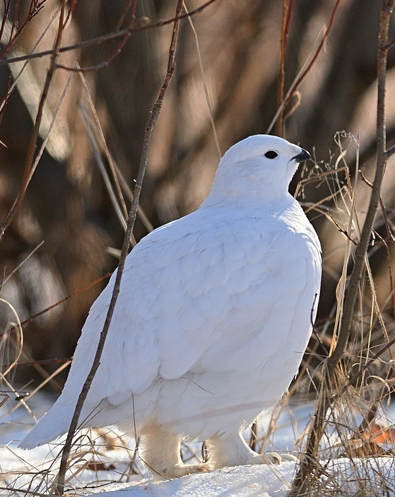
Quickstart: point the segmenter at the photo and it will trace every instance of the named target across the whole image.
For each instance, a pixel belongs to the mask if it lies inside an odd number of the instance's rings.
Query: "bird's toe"
[[[211,470],[209,464],[204,463],[200,464],[196,464],[192,465],[188,464],[178,464],[171,468],[169,468],[160,475],[156,475],[164,479],[170,479],[177,478],[191,474],[207,472]]]
[[[265,464],[273,464],[278,465],[284,462],[296,462],[298,459],[294,456],[291,454],[284,454],[280,455],[279,453],[275,452],[267,452],[262,454],[262,457]]]

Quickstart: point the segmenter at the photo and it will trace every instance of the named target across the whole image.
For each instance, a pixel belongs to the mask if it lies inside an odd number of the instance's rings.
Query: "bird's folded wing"
[[[140,243],[128,258],[120,293],[103,353],[100,367],[93,382],[88,398],[90,407],[105,399],[116,405],[148,388],[157,378],[176,379],[193,369],[198,369],[203,356],[221,340],[247,340],[262,328],[262,316],[268,318],[270,311],[284,294],[296,301],[306,284],[305,263],[295,251],[295,241],[289,231],[281,231],[277,222],[273,219],[273,229],[267,222],[264,230],[256,229],[256,220],[243,220],[229,227],[226,223],[207,221],[198,212],[153,233]],[[62,396],[78,391],[90,368],[108,307],[115,276],[92,307],[77,348],[73,363],[73,372]],[[285,278],[279,278],[280,272]]]

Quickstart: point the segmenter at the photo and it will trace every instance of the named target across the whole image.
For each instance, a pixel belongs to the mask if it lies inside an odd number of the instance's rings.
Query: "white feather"
[[[216,437],[221,436],[221,447],[226,446],[223,438],[237,436],[243,423],[251,423],[263,409],[272,407],[281,396],[296,373],[311,333],[311,320],[315,315],[320,285],[321,265],[319,240],[300,206],[286,190],[297,167],[302,149],[276,137],[257,135],[242,141],[230,149],[221,160],[210,195],[197,211],[179,220],[157,229],[142,240],[127,258],[121,289],[99,368],[93,381],[80,418],[89,426],[116,424],[130,429],[136,421],[139,433],[148,440],[153,432],[163,434],[163,440],[180,435],[212,440],[214,454],[221,450],[215,444]],[[70,373],[63,392],[53,407],[39,422],[22,442],[21,447],[29,448],[52,440],[68,430],[74,407],[92,363],[107,311],[115,279],[114,274],[107,287],[92,306],[76,350]],[[159,464],[150,452],[147,441],[146,457],[156,461],[167,475],[182,475],[176,448],[167,452],[168,461]],[[265,158],[265,152],[275,150],[278,155],[275,159]],[[243,461],[252,461],[250,452],[245,452]],[[242,448],[239,442],[232,441],[227,445]]]

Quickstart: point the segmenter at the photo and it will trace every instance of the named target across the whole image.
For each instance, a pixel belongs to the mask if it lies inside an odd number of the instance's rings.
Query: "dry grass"
[[[309,486],[309,495],[357,496],[368,495],[389,495],[395,491],[393,452],[395,437],[391,420],[387,420],[385,412],[390,403],[393,390],[393,347],[395,324],[395,295],[392,264],[393,243],[393,213],[382,205],[364,262],[363,276],[359,282],[358,295],[349,337],[335,374],[328,378],[326,367],[327,359],[337,347],[350,274],[367,209],[367,199],[371,186],[359,168],[359,138],[343,132],[335,136],[336,149],[327,163],[319,161],[305,169],[295,194],[311,218],[318,223],[324,217],[331,223],[325,241],[323,262],[324,272],[337,283],[336,302],[329,314],[318,320],[299,375],[286,398],[275,410],[265,435],[258,426],[257,435],[251,442],[259,452],[273,445],[273,434],[278,426],[278,419],[283,409],[290,409],[289,400],[303,402],[318,402],[325,407],[314,415],[321,417],[320,431],[316,433],[316,470]],[[90,486],[104,485],[109,481],[129,481],[142,471],[134,439],[110,430],[94,430],[77,437],[73,444],[65,485],[76,492]],[[23,348],[23,328],[16,312],[8,301],[1,299],[1,307],[7,310],[8,318],[4,319],[0,342],[0,356],[2,364],[0,402],[4,418],[22,410],[35,419],[25,397],[28,385],[16,386],[14,380],[15,369],[18,362],[35,362]],[[81,76],[83,95],[78,107],[101,174],[121,226],[126,228],[127,207],[133,198],[107,146],[85,79]],[[62,447],[55,444],[40,467],[35,467],[15,453],[16,469],[2,474],[0,486],[22,494],[41,495],[53,491],[59,464],[59,453]],[[37,165],[63,102],[70,90],[71,75],[54,110],[51,122],[38,154],[33,157],[34,139],[31,143],[30,169],[26,178],[26,188]],[[384,298],[379,297],[371,262],[379,253],[388,260],[386,276],[390,290]],[[42,382],[27,398],[32,399],[68,365],[67,360],[52,374],[45,373],[40,364],[35,363],[35,369],[44,376]],[[308,429],[297,425],[295,419],[296,449],[303,460]],[[202,459],[199,446],[184,444],[184,460]],[[326,191],[319,201],[311,202],[311,191]],[[210,114],[210,124],[214,125],[214,118],[205,83],[204,89]],[[140,207],[139,215],[148,231],[153,228]],[[35,131],[37,137],[41,118],[38,114]],[[102,161],[102,155],[107,159],[108,171]],[[55,71],[56,61],[54,56],[51,68]]]
[[[368,251],[365,258],[363,275],[359,285],[357,302],[347,343],[334,375],[328,376],[327,361],[337,346],[344,306],[347,301],[348,282],[367,209],[367,198],[364,189],[363,176],[359,169],[359,143],[357,138],[345,133],[339,133],[335,138],[339,151],[333,158],[333,166],[325,165],[315,176],[314,181],[325,180],[332,195],[321,202],[306,208],[329,218],[338,233],[328,245],[332,248],[323,256],[323,270],[326,271],[326,259],[341,255],[340,275],[337,279],[336,304],[328,318],[318,320],[302,369],[308,373],[310,389],[317,396],[318,408],[309,428],[310,442],[312,435],[315,445],[315,470],[308,487],[308,495],[388,495],[395,490],[393,454],[394,441],[393,420],[387,420],[385,413],[390,404],[393,390],[393,351],[395,322],[391,295],[383,302],[379,301],[370,260],[377,251],[388,254],[388,244],[392,244],[390,214],[383,210],[375,225]],[[300,377],[292,388],[297,390],[299,382],[306,389],[306,378]],[[382,227],[388,227],[387,240],[377,234]],[[388,279],[393,282],[391,263],[388,256]],[[343,457],[347,459],[352,469],[345,472]],[[352,182],[350,170],[356,171]],[[351,155],[352,167],[348,166],[348,159]],[[392,475],[389,480],[383,471]],[[318,424],[320,431],[313,431]]]
[[[285,398],[274,411],[266,433],[258,426],[259,435],[254,441],[256,450],[261,451],[273,448],[273,435],[278,427],[278,420],[284,408],[292,411],[292,405],[315,401],[317,397],[328,395],[328,390],[334,400],[324,416],[324,428],[319,446],[320,476],[314,484],[313,495],[356,495],[355,488],[370,495],[385,495],[385,491],[395,485],[387,476],[393,474],[392,451],[395,438],[384,412],[391,399],[392,385],[392,356],[390,343],[394,327],[392,307],[379,308],[367,256],[365,278],[361,284],[360,303],[354,318],[354,327],[334,382],[328,387],[323,369],[327,355],[336,341],[336,328],[342,308],[335,309],[327,319],[318,322],[299,375]],[[352,159],[352,168],[358,168],[358,141],[351,135],[339,133],[336,138],[338,150],[329,163],[321,163],[307,169],[297,192],[306,210],[313,216],[326,216],[339,234],[335,249],[323,259],[325,271],[327,257],[332,257],[335,250],[343,254],[342,271],[338,286],[338,303],[342,302],[349,267],[362,220],[357,207],[360,184],[351,181],[348,157]],[[112,431],[94,430],[77,438],[74,443],[65,485],[75,490],[107,483],[107,474],[114,481],[128,481],[142,470],[132,438]],[[34,468],[21,459],[19,471],[3,475],[3,481],[8,487],[38,493],[48,492],[54,483],[59,463],[59,446],[54,445],[54,449],[41,468]],[[1,352],[10,364],[7,373],[8,379],[16,365],[16,358],[21,355],[22,336],[21,329],[10,323],[8,329],[16,331],[2,335]],[[308,187],[325,184],[332,194],[312,206],[306,196]],[[302,425],[295,418],[294,429],[299,438],[294,448],[302,457],[306,434]],[[187,444],[183,447],[184,460],[202,459],[199,446]],[[29,409],[24,399],[19,401],[6,415],[17,409]],[[36,391],[40,390],[50,380],[47,376]],[[3,376],[8,390],[13,383]],[[371,254],[378,250],[378,246],[371,246]],[[375,242],[385,248],[382,240]]]

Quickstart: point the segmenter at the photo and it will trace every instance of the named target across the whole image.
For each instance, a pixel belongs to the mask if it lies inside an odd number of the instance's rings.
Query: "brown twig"
[[[377,113],[376,168],[375,176],[372,188],[369,206],[361,234],[360,240],[356,250],[354,267],[350,279],[339,332],[339,337],[337,345],[330,358],[328,358],[328,369],[329,377],[333,375],[334,370],[338,363],[342,355],[349,336],[355,304],[364,267],[364,262],[376,215],[380,200],[381,187],[386,165],[386,143],[385,120],[385,93],[386,71],[387,58],[388,50],[381,48],[386,45],[388,38],[389,23],[395,1],[383,0],[383,5],[381,10],[380,21],[379,46],[377,60],[378,88]]]
[[[390,290],[390,296],[391,302],[392,314],[395,318],[395,304],[394,279],[391,262],[391,257],[390,250],[388,244],[385,239],[381,237],[379,233],[375,232],[375,234],[380,240],[385,249],[386,253],[386,257],[388,273]],[[383,209],[384,219],[386,219],[385,213],[382,202],[380,199],[381,209]],[[387,230],[387,234],[389,230],[388,220],[383,222],[385,222]],[[390,240],[392,240],[392,233]]]
[[[284,98],[285,70],[286,46],[289,34],[291,20],[293,14],[294,0],[290,0],[289,6],[287,8],[286,1],[288,0],[283,0],[282,25],[280,52],[280,59],[279,78],[277,92],[277,105],[281,110],[276,123],[276,134],[279,136],[283,136],[284,130],[284,111],[285,107],[282,105]]]
[[[334,218],[328,208],[327,213],[327,219],[328,217],[340,233],[344,234],[346,237],[352,244],[357,245],[357,242],[351,238],[351,237],[347,231],[346,229],[342,228],[339,224]]]
[[[327,359],[325,373],[327,383],[323,385],[324,390],[318,401],[316,411],[309,432],[304,458],[293,482],[289,497],[294,497],[310,493],[312,487],[321,475],[321,468],[317,458],[319,444],[325,429],[326,414],[335,401],[335,397],[331,397],[331,387],[335,383],[338,364],[343,355],[349,336],[356,302],[365,265],[365,260],[370,238],[379,204],[381,187],[386,165],[387,156],[386,147],[385,114],[385,91],[389,25],[394,6],[395,0],[383,0],[380,14],[379,37],[379,42],[377,58],[377,73],[378,85],[377,108],[376,141],[376,169],[371,194],[369,206],[356,251],[354,264],[344,302],[343,311],[338,334],[338,341],[331,356]],[[385,349],[390,346],[386,343]]]
[[[39,53],[29,54],[24,56],[0,60],[0,65],[26,60],[33,58],[51,55],[51,60],[39,105],[28,149],[27,156],[20,189],[14,203],[4,219],[0,223],[0,241],[19,209],[24,199],[27,188],[30,182],[36,146],[42,115],[44,104],[47,98],[48,91],[56,69],[62,67],[70,71],[83,71],[84,69],[67,67],[56,64],[60,54],[67,51],[102,43],[122,36],[122,40],[116,50],[111,54],[109,58],[96,66],[86,69],[89,70],[98,70],[108,65],[109,62],[114,59],[121,50],[133,32],[160,27],[199,13],[217,0],[210,0],[201,6],[186,14],[181,14],[176,18],[147,25],[137,27],[133,25],[135,18],[135,6],[137,1],[133,2],[131,15],[129,24],[127,28],[90,40],[72,46],[64,47],[60,47],[63,31],[68,21],[71,10],[75,8],[76,0],[71,3],[67,16],[65,12],[64,2],[62,2],[60,17],[59,27],[53,49]],[[31,3],[37,8],[29,14],[31,18],[38,13],[38,9],[42,7],[42,2],[35,1]]]
[[[3,39],[3,35],[7,20],[8,20],[9,12],[10,12],[11,2],[10,0],[8,0],[8,1],[4,3],[4,8],[2,21],[0,27],[0,39]]]
[[[137,5],[137,0],[132,0],[131,12],[129,22],[125,34],[121,40],[118,45],[110,55],[105,59],[99,63],[93,66],[85,67],[80,67],[79,65],[75,65],[72,67],[59,64],[56,66],[59,68],[74,72],[92,72],[97,71],[108,66],[121,52],[124,47],[132,34],[133,26],[135,22],[135,16]]]
[[[12,22],[11,30],[8,42],[0,53],[0,58],[4,59],[17,40],[23,32],[27,26],[32,20],[43,8],[45,0],[37,1],[39,0],[31,0],[28,13],[24,21],[18,28],[14,35],[13,31],[14,31],[16,22]],[[4,7],[4,12],[2,22],[0,29],[0,40],[4,32],[5,26],[8,20],[8,17],[11,5],[11,1],[8,1]],[[19,9],[14,7],[17,12]]]
[[[178,0],[175,19],[173,27],[172,38],[170,46],[167,71],[157,99],[153,106],[149,120],[146,127],[139,169],[135,187],[133,201],[129,213],[129,217],[114,287],[108,311],[92,366],[80,393],[70,426],[62,453],[57,483],[57,491],[59,495],[63,495],[64,491],[65,477],[67,466],[74,434],[78,426],[79,417],[85,400],[88,394],[92,381],[99,366],[102,353],[120,289],[121,280],[130,243],[130,239],[134,226],[141,191],[147,163],[151,139],[155,124],[159,115],[165,96],[175,69],[175,56],[179,27],[180,17],[182,10],[183,0]]]
[[[38,108],[33,128],[28,147],[26,161],[21,186],[17,196],[9,212],[0,224],[0,241],[5,231],[11,223],[14,217],[18,211],[22,203],[26,193],[27,188],[31,178],[31,172],[34,161],[38,136],[43,113],[44,105],[47,99],[50,86],[53,79],[56,68],[56,62],[60,54],[59,50],[65,25],[64,23],[66,4],[65,0],[63,0],[60,10],[58,27],[51,58]]]
[[[395,146],[393,146],[389,148],[385,153],[385,159],[388,160],[391,156],[395,154]]]
[[[300,72],[294,80],[281,103],[273,119],[268,128],[267,133],[269,133],[275,123],[282,114],[297,91],[300,85],[308,74],[315,63],[318,57],[322,50],[327,39],[335,18],[335,15],[341,0],[337,0],[332,12],[328,25],[325,29],[321,40],[311,59],[305,68],[300,71]]]
[[[70,51],[77,50],[100,44],[117,38],[123,37],[128,33],[138,32],[150,29],[155,29],[172,24],[177,20],[178,21],[200,13],[217,0],[208,0],[208,1],[188,13],[183,14],[178,17],[165,20],[159,20],[158,22],[144,25],[135,26],[106,34],[95,38],[64,47],[59,48],[59,53],[62,53]],[[45,56],[53,55],[53,49],[11,58],[4,60],[0,60],[0,66],[10,64],[35,58],[41,58]]]
[[[284,108],[286,107],[296,91],[306,76],[310,71],[312,67],[315,63],[325,44],[334,21],[337,10],[341,0],[337,0],[333,9],[328,25],[325,30],[321,40],[317,48],[315,53],[310,62],[300,76],[295,80],[287,94],[284,104]]]
[[[106,279],[110,277],[112,273],[106,273],[106,274],[98,278],[84,287],[69,295],[65,297],[59,301],[33,315],[21,322],[21,325],[24,326],[40,316],[44,314],[62,304],[66,302],[73,297],[89,289],[93,286]]]
[[[106,157],[107,161],[117,197],[126,219],[128,215],[126,204],[123,197],[122,191],[124,191],[127,198],[132,202],[133,198],[133,193],[118,167],[116,165],[106,144],[106,142],[99,118],[95,109],[93,101],[84,75],[80,72],[80,79],[84,89],[88,104],[88,105],[93,121],[95,133],[98,137],[98,142]],[[141,206],[138,206],[137,215],[148,232],[152,231],[154,228]]]
[[[57,358],[38,360],[25,361],[21,361],[19,360],[17,364],[18,367],[30,367],[38,365],[55,364],[60,363],[71,362],[71,357],[66,357],[68,358]],[[4,367],[8,367],[12,364],[5,364],[1,365]]]

